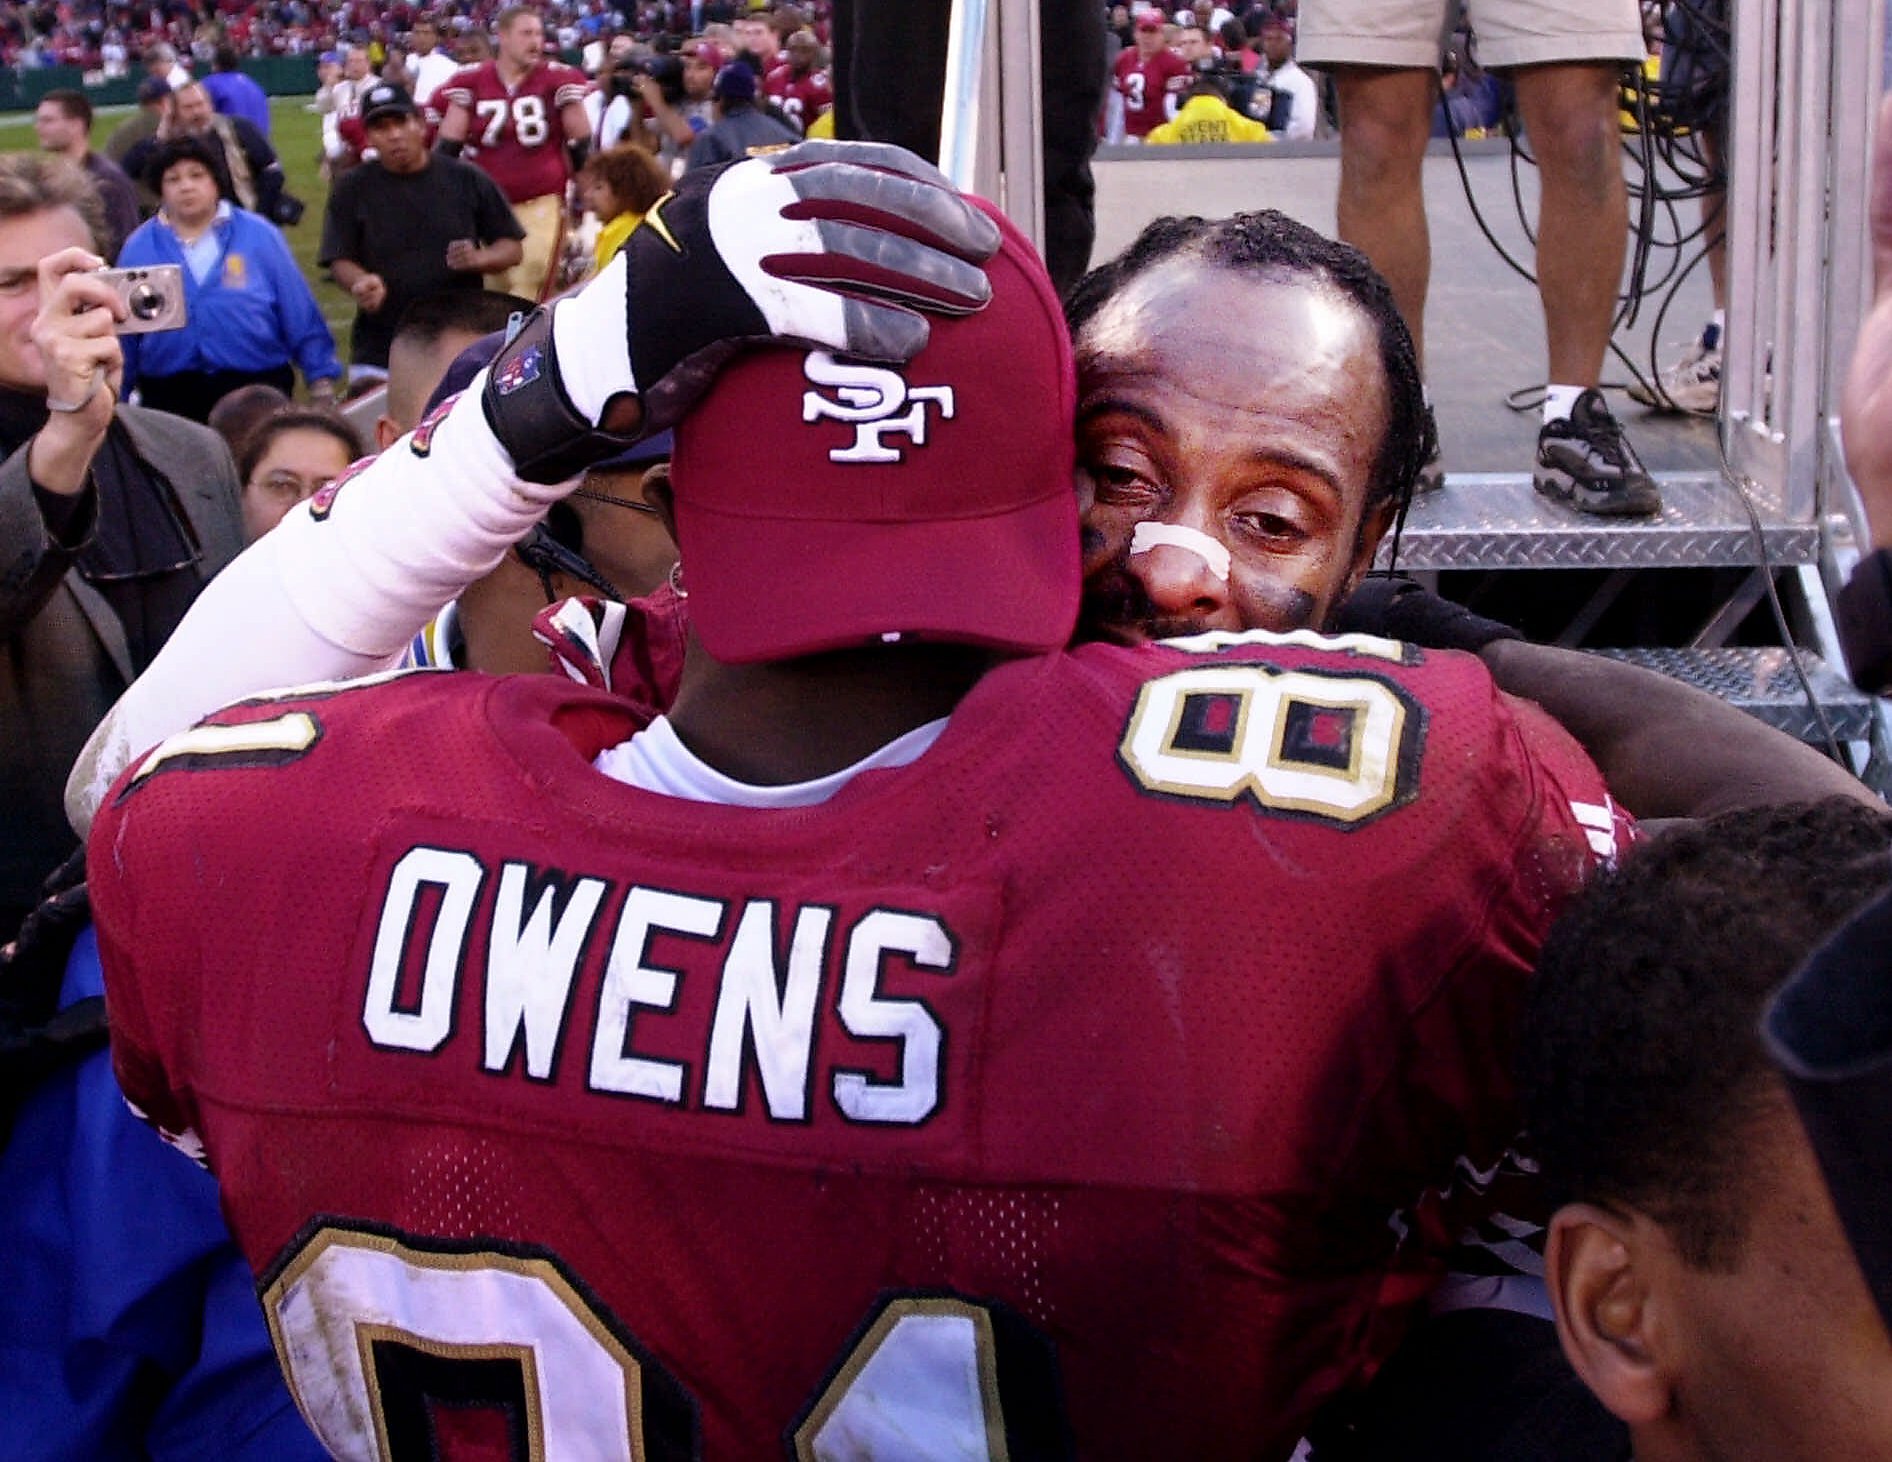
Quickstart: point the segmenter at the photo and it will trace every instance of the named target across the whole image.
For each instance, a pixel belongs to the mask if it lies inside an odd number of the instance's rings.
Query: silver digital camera
[[[146,333],[182,328],[187,321],[182,269],[177,265],[154,265],[140,268],[99,270],[95,277],[111,287],[126,306],[127,317],[115,327],[119,334]]]

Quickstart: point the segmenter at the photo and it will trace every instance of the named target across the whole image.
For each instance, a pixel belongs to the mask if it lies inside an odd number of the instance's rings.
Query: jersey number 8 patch
[[[1424,714],[1403,689],[1379,676],[1280,669],[1251,663],[1192,667],[1148,682],[1142,689],[1119,746],[1119,761],[1143,790],[1167,797],[1232,804],[1245,800],[1269,814],[1308,818],[1344,827],[1358,826],[1416,796]]]

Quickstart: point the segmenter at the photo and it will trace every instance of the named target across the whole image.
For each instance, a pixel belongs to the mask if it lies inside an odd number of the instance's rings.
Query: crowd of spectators
[[[1255,0],[1237,12],[1213,0],[1196,0],[1175,12],[1116,4],[1109,12],[1112,88],[1098,129],[1105,142],[1158,144],[1263,141],[1278,137],[1302,141],[1329,132],[1318,81],[1296,63],[1294,53],[1297,0]]]
[[[156,46],[169,47],[174,58],[202,75],[211,71],[218,46],[227,45],[238,58],[319,55],[355,42],[373,48],[378,62],[391,48],[404,47],[418,22],[432,22],[449,41],[471,34],[490,33],[504,0],[448,0],[424,5],[402,0],[386,5],[363,0],[159,0],[127,4],[127,0],[90,0],[86,3],[23,4],[0,11],[0,64],[17,67],[73,66],[108,78],[133,74]],[[645,37],[696,34],[708,26],[734,24],[748,8],[728,0],[553,0],[540,7],[549,38],[559,51],[576,52],[612,32]],[[829,0],[814,0],[809,13],[824,31]]]
[[[320,411],[386,377],[399,328],[411,312],[445,296],[485,293],[511,313],[537,298],[601,268],[680,172],[827,127],[826,8],[738,15],[732,5],[640,6],[631,18],[651,35],[624,29],[625,16],[595,3],[503,10],[494,4],[312,6],[292,4],[18,7],[0,21],[13,65],[56,54],[86,64],[119,54],[142,73],[137,106],[95,150],[92,105],[79,88],[47,92],[34,115],[40,155],[16,157],[20,215],[60,218],[59,241],[131,270],[174,269],[185,328],[124,334],[112,353],[111,388],[124,404],[105,435],[112,487],[106,534],[67,571],[74,608],[104,614],[128,589],[94,597],[89,572],[118,583],[114,552],[135,559],[136,537],[117,533],[117,513],[166,530],[156,552],[177,584],[197,584],[240,533],[253,537],[340,468],[347,427],[318,442]],[[13,766],[38,789],[9,798],[5,839],[12,865],[0,902],[8,929],[24,914],[38,882],[68,850],[39,770],[68,757],[97,711],[156,651],[189,592],[167,587],[157,610],[140,604],[79,691],[20,715],[55,719],[21,734],[51,760]],[[357,305],[350,341],[341,352],[281,232],[301,216],[270,137],[269,101],[240,67],[243,56],[339,41],[322,94],[325,178],[319,262]],[[228,452],[197,446],[218,459],[216,499],[141,494],[137,452],[155,429],[159,462],[183,461],[162,426],[179,419],[218,426]],[[64,611],[56,594],[8,632],[32,645]],[[0,209],[0,233],[15,236],[21,271],[50,249]],[[280,473],[266,458],[272,442],[322,466]],[[6,378],[31,395],[35,375],[23,359]],[[19,442],[47,408],[22,402]],[[135,584],[159,570],[135,561],[125,572]],[[215,530],[189,514],[224,514]]]

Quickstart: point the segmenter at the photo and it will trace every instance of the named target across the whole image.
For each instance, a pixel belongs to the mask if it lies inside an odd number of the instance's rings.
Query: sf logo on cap
[[[856,435],[849,446],[829,450],[829,459],[838,463],[898,463],[903,453],[883,440],[890,433],[904,434],[916,447],[927,444],[927,407],[934,406],[943,420],[954,416],[954,390],[949,385],[910,387],[899,373],[887,368],[839,362],[827,352],[812,352],[805,358],[804,373],[813,386],[830,389],[832,398],[815,389],[803,392],[802,417],[805,424],[827,419],[854,425]]]

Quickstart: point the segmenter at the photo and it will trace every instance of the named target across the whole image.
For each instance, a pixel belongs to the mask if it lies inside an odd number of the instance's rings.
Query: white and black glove
[[[776,342],[890,363],[908,361],[925,345],[930,327],[920,311],[960,316],[983,308],[991,294],[981,263],[1000,247],[998,226],[933,167],[906,150],[883,144],[812,141],[712,168],[693,170],[653,206],[615,259],[582,290],[535,313],[492,363],[482,398],[487,419],[525,481],[558,482],[623,449],[628,439],[599,430],[612,399],[635,394],[642,408],[641,437],[672,425],[704,391],[722,363],[746,344]]]

